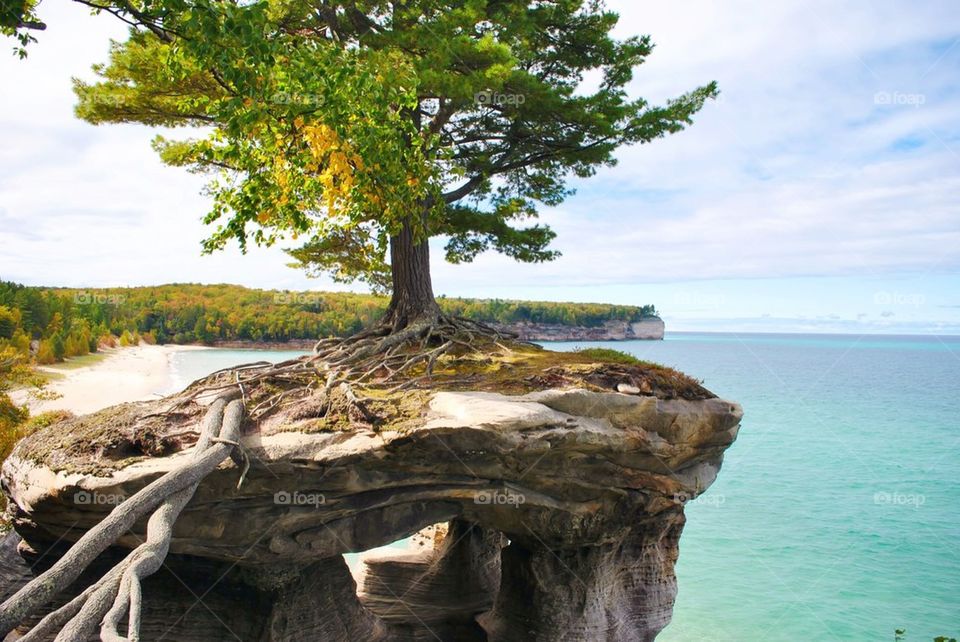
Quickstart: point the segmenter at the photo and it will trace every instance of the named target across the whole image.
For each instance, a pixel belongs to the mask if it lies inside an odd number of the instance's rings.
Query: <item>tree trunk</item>
[[[400,233],[390,238],[390,256],[392,275],[392,297],[385,318],[395,332],[421,320],[436,320],[440,312],[439,307],[434,297],[430,273],[428,240],[417,241],[414,231],[409,222],[405,222]]]

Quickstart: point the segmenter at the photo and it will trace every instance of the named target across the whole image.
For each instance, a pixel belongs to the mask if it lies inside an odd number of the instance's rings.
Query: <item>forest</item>
[[[385,313],[389,298],[374,295],[343,292],[301,292],[251,289],[235,285],[176,284],[136,288],[78,289],[31,287],[0,280],[0,343],[24,354],[32,353],[39,364],[51,363],[97,350],[98,346],[128,345],[137,343],[214,344],[225,341],[277,342],[348,335],[378,320]],[[493,324],[532,323],[595,327],[611,320],[630,322],[657,315],[654,305],[633,306],[584,303],[447,298],[437,299],[444,313]]]

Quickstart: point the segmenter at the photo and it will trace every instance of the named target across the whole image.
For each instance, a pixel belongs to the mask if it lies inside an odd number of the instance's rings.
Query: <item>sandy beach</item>
[[[41,368],[44,372],[51,373],[53,379],[47,387],[48,391],[60,395],[56,399],[48,400],[29,399],[26,391],[16,391],[13,396],[17,403],[26,402],[32,413],[61,409],[80,414],[86,414],[118,403],[154,399],[171,391],[174,384],[171,374],[170,356],[177,351],[207,349],[200,346],[162,345],[145,345],[104,350],[105,358],[88,366],[72,367],[68,364]]]

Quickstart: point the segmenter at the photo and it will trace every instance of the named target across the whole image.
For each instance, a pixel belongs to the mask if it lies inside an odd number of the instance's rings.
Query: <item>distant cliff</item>
[[[609,341],[632,340],[662,340],[664,336],[665,324],[659,317],[649,317],[641,320],[632,322],[611,320],[595,327],[523,322],[507,324],[495,324],[499,328],[517,335],[520,339],[530,341]]]
[[[611,341],[634,340],[662,340],[664,336],[665,324],[659,317],[652,317],[633,322],[619,321],[607,321],[603,324],[595,327],[523,322],[507,324],[492,324],[499,329],[516,335],[519,339],[527,341]],[[216,341],[212,344],[217,348],[239,349],[312,350],[316,343],[316,339],[291,339],[284,342],[274,342],[239,340]]]

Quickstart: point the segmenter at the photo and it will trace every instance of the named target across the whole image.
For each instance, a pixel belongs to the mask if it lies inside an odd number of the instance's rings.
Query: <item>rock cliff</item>
[[[665,323],[658,317],[649,317],[639,321],[631,322],[610,320],[596,327],[556,324],[530,323],[493,324],[498,329],[525,341],[612,341],[635,340],[663,340],[665,332]],[[311,350],[315,344],[316,340],[291,339],[285,342],[265,342],[236,340],[215,342],[215,347],[238,349]]]
[[[384,425],[324,425],[301,406],[246,426],[243,445],[251,466],[238,489],[238,465],[227,462],[207,478],[177,521],[165,570],[144,583],[143,639],[214,640],[333,640],[650,641],[669,623],[677,588],[674,571],[686,500],[703,492],[714,480],[739,427],[741,409],[692,383],[681,389],[665,386],[661,374],[645,366],[594,367],[582,358],[564,372],[581,375],[581,385],[564,385],[564,373],[537,366],[541,379],[533,390],[497,383],[510,393],[464,390],[410,391],[390,397],[403,412]],[[21,443],[3,467],[3,488],[10,498],[16,532],[0,547],[0,576],[6,597],[121,502],[190,455],[183,438],[202,408],[188,408],[157,429],[154,419],[163,401],[128,405],[51,428]],[[408,555],[370,560],[359,592],[341,556],[394,542],[438,522],[450,522],[446,536],[434,545]],[[145,524],[139,523],[99,560],[101,571],[126,548],[143,542]],[[60,596],[60,603],[81,590],[98,572],[94,568]],[[100,422],[115,427],[108,435],[91,429]]]
[[[637,322],[615,321],[607,321],[596,327],[530,323],[500,324],[499,328],[516,335],[522,340],[531,341],[609,341],[632,340],[660,340],[664,339],[665,325],[660,317],[649,317]]]

